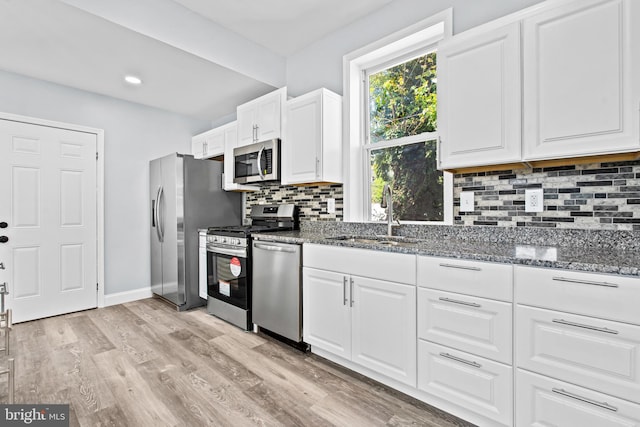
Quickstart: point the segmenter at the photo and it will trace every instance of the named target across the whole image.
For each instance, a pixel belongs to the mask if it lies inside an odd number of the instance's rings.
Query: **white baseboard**
[[[152,297],[152,292],[150,287],[142,288],[129,291],[121,292],[112,294],[108,294],[104,296],[104,307],[120,304],[124,303],[148,298]]]

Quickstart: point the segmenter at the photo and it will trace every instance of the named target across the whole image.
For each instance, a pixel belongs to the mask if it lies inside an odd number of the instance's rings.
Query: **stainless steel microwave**
[[[273,139],[252,144],[234,149],[234,183],[244,184],[251,183],[271,181],[276,181],[280,179],[280,139]]]

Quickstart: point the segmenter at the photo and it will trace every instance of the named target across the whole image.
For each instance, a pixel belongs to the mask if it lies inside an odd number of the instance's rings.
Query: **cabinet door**
[[[288,101],[286,107],[287,127],[285,140],[282,145],[282,184],[313,182],[319,180],[319,166],[322,141],[322,102],[321,93],[317,91],[317,95],[305,97]]]
[[[304,341],[314,347],[325,350],[346,359],[351,359],[351,313],[349,302],[348,276],[333,272],[304,267],[303,272],[303,335]]]
[[[268,96],[261,98],[257,103],[257,116],[256,120],[257,128],[257,140],[262,141],[281,137],[281,119],[282,99],[280,91],[276,91]]]
[[[516,380],[516,426],[547,426],[580,427],[592,426],[605,427],[640,426],[640,406],[635,404],[590,390],[518,369]]]
[[[200,136],[192,138],[192,154],[194,158],[199,159],[204,158],[205,137],[201,137]]]
[[[416,287],[355,276],[351,276],[352,297],[350,303],[352,307],[352,361],[413,387],[416,387]]]
[[[524,21],[524,160],[580,156],[636,149],[640,149],[638,134],[638,84],[630,79],[640,71],[631,67],[638,66],[637,58],[640,40],[636,29],[632,28],[639,18],[637,2],[624,0],[581,0],[564,3],[560,6],[536,15]]]
[[[237,107],[237,147],[241,147],[252,143],[255,141],[256,135],[254,127],[256,125],[257,115],[257,107],[253,104],[250,103]]]
[[[441,137],[441,165],[443,169],[515,162],[521,160],[521,127],[520,28],[518,22],[505,27],[471,37],[464,35],[440,46],[438,52],[438,127]]]
[[[217,128],[215,132],[209,135],[206,139],[205,150],[204,157],[206,158],[223,155],[225,147],[225,140],[224,131],[218,128]]]

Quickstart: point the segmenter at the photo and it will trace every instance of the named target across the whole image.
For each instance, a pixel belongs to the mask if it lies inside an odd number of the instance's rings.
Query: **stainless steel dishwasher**
[[[298,343],[302,341],[302,304],[301,269],[301,245],[260,240],[254,240],[252,244],[252,299],[253,323],[262,328]]]

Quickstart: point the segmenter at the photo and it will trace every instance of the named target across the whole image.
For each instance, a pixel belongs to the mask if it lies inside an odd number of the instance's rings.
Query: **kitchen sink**
[[[413,246],[418,242],[414,239],[398,236],[337,236],[327,238],[331,240],[341,241],[350,243],[365,244],[384,246]]]

